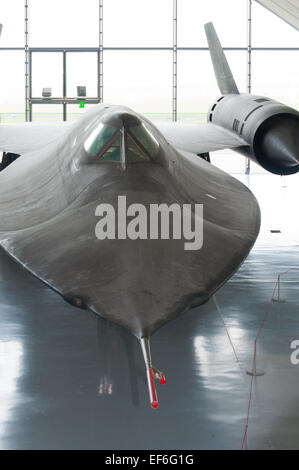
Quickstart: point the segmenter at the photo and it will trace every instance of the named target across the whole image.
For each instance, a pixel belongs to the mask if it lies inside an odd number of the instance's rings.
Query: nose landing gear
[[[155,380],[159,380],[161,385],[165,385],[166,383],[165,375],[160,371],[154,367],[153,368],[151,358],[150,343],[149,338],[143,337],[140,341],[146,368],[148,385],[150,401],[152,408],[158,408],[159,404],[156,391]]]

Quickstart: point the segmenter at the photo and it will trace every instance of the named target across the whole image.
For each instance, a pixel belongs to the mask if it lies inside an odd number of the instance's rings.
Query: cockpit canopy
[[[147,162],[154,161],[159,151],[159,142],[154,136],[147,123],[142,121],[133,115],[123,115],[120,117],[110,115],[110,119],[102,120],[92,132],[85,142],[84,145],[85,150],[89,156],[102,161],[119,162],[124,167],[129,163]]]

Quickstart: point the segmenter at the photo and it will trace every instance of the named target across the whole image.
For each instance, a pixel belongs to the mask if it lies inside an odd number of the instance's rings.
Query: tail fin
[[[228,94],[239,94],[239,92],[230,68],[216,32],[213,23],[207,23],[205,26],[205,30],[210,52],[211,57],[218,85],[220,90],[223,95]]]

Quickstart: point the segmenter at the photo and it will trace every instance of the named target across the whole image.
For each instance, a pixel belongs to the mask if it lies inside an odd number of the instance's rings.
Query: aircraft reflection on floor
[[[15,340],[4,339],[0,341],[0,378],[1,382],[0,393],[0,448],[2,447],[1,442],[7,431],[7,423],[9,423],[12,418],[14,405],[19,398],[19,392],[17,383],[22,375],[23,367],[23,360],[24,352],[22,342]]]

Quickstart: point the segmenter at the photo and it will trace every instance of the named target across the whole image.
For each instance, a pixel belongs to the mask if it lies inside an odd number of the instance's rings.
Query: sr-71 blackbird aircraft
[[[229,148],[249,157],[271,172],[286,175],[299,172],[299,112],[268,98],[239,93],[213,26],[210,22],[205,27],[216,76],[222,95],[212,106],[208,116],[208,123],[200,126],[174,123],[153,124],[146,118],[123,106],[97,105],[87,112],[76,123],[0,125],[0,148],[8,159],[11,154],[21,156],[0,173],[0,244],[17,262],[75,306],[89,310],[127,328],[140,340],[146,366],[151,406],[158,408],[155,379],[165,384],[165,376],[152,366],[149,339],[157,329],[186,310],[204,303],[234,274],[249,253],[259,232],[260,214],[258,203],[249,189],[232,177],[209,163],[207,156],[211,151]],[[203,243],[200,249],[187,249],[184,237],[143,237],[138,232],[138,208],[152,206],[188,208],[191,223],[198,222],[197,205],[203,205]],[[95,228],[99,220],[99,204],[118,210],[120,198],[125,204],[123,215],[111,224],[115,231],[111,237],[97,237]],[[136,238],[126,237],[127,214],[137,230]],[[176,230],[174,218],[169,217],[170,233]]]

